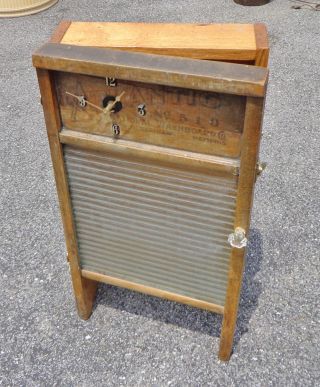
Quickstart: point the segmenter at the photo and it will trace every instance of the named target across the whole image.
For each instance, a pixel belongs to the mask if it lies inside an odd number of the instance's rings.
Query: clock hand
[[[123,91],[120,95],[115,97],[115,100],[110,103],[103,109],[104,113],[112,112],[111,111],[112,109],[117,102],[121,102],[120,101],[122,97],[125,93],[125,91]]]
[[[105,110],[96,105],[92,103],[85,99],[83,98],[85,97],[79,96],[78,96],[69,92],[66,91],[66,94],[71,96],[75,98],[79,101],[79,103],[84,100],[86,104],[95,108],[98,109],[98,110],[103,112]]]
[[[125,91],[121,92],[122,93],[118,96],[116,96],[115,101],[115,102],[119,102],[124,94],[125,94]]]

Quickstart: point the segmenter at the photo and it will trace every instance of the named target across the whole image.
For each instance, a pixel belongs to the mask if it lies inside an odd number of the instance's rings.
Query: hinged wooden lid
[[[217,60],[251,64],[266,67],[268,62],[269,47],[266,26],[262,24],[192,24],[142,23],[117,23],[95,22],[80,22],[62,21],[52,36],[51,42],[56,43],[105,48],[113,48],[123,50],[185,57],[199,59]]]

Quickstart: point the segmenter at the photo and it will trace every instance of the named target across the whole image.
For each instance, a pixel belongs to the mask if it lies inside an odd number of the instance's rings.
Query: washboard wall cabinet
[[[53,43],[47,43],[33,55],[33,63],[37,71],[64,228],[72,279],[79,314],[84,320],[90,316],[98,282],[104,282],[223,314],[219,358],[227,361],[231,353],[240,292],[254,186],[258,169],[258,153],[267,77],[266,68],[230,63],[216,62]]]

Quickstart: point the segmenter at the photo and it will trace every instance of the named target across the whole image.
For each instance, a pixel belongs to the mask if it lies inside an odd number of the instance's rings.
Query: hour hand
[[[108,114],[113,111],[112,110],[118,101],[119,102],[120,102],[122,97],[125,93],[125,91],[123,91],[120,95],[116,96],[114,100],[113,101],[109,101],[109,102],[105,108],[103,109],[104,113]]]
[[[74,94],[67,91],[66,90],[66,94],[71,96],[77,99],[81,107],[85,107],[87,105],[91,106],[99,110],[99,111],[103,111],[103,109],[96,105],[92,103],[87,100],[86,100],[84,96],[78,96]]]

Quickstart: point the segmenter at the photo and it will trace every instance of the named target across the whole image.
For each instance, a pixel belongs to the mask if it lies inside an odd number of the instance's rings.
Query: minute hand
[[[92,103],[87,100],[85,100],[86,104],[95,108],[102,112],[105,110],[96,105]],[[69,92],[66,91],[66,95],[67,94],[75,98],[80,102],[81,96],[78,96]]]

